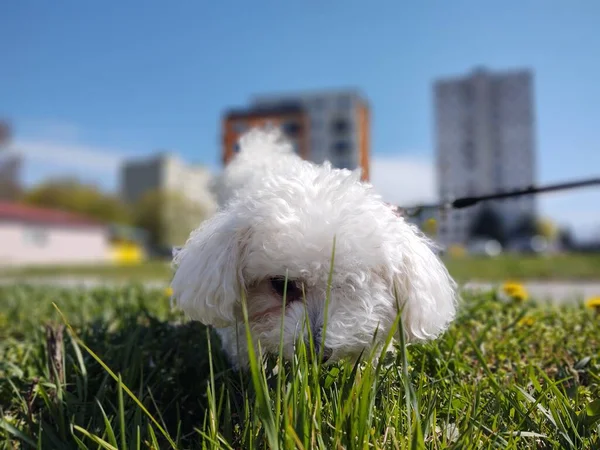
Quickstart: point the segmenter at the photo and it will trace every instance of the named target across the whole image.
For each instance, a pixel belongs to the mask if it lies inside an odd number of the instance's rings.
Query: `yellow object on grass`
[[[449,245],[448,252],[449,256],[453,258],[461,258],[465,256],[466,254],[466,250],[463,246],[455,244],[450,246]]]
[[[433,218],[431,218],[426,220],[423,226],[423,229],[426,234],[431,235],[436,235],[437,231],[437,221]]]
[[[535,321],[534,320],[533,318],[529,316],[526,316],[519,320],[518,325],[522,327],[525,326],[529,326],[533,325]]]
[[[600,296],[598,297],[593,297],[587,300],[586,299],[585,305],[586,307],[594,310],[598,313],[600,313]]]
[[[523,285],[519,283],[515,282],[509,282],[504,283],[502,289],[505,294],[515,300],[520,301],[524,301],[528,299],[528,295],[527,291]]]
[[[112,258],[114,263],[121,264],[139,264],[146,259],[145,251],[139,245],[132,243],[114,243],[112,246]]]

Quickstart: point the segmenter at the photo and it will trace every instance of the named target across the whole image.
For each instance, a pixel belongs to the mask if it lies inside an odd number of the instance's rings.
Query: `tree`
[[[19,179],[21,164],[21,158],[17,155],[10,155],[6,157],[0,154],[0,200],[11,201],[16,201],[22,194],[22,190]]]
[[[554,241],[558,236],[558,230],[554,223],[548,219],[539,219],[529,213],[521,217],[511,232],[511,237],[522,238],[531,238],[535,236],[542,236],[548,241]]]
[[[166,250],[174,246],[184,244],[192,231],[209,215],[210,211],[206,206],[188,199],[182,194],[177,192],[160,190],[154,190],[146,193],[136,204],[134,208],[134,223],[137,227],[145,229],[149,236],[149,242],[154,248]]]
[[[513,228],[510,233],[510,237],[517,238],[532,238],[538,234],[538,222],[534,216],[530,214],[526,214],[521,216]]]
[[[553,241],[558,238],[559,234],[559,230],[555,224],[551,220],[547,219],[539,219],[537,223],[537,233],[545,238],[549,241]]]
[[[565,250],[571,250],[575,248],[575,241],[572,232],[570,228],[565,227],[558,231],[558,240],[561,247]]]
[[[12,133],[11,127],[9,123],[5,120],[0,119],[0,150],[4,149],[6,147],[10,144]]]
[[[14,201],[21,196],[21,188],[19,176],[21,165],[21,159],[19,155],[11,154],[8,148],[11,142],[11,136],[12,132],[10,124],[5,120],[0,119],[0,201]]]
[[[23,201],[28,204],[67,211],[84,215],[106,223],[130,224],[131,216],[128,207],[117,197],[103,192],[95,186],[90,184],[85,184],[75,179],[55,179],[40,184],[24,194]]]
[[[505,234],[504,225],[501,217],[492,207],[484,206],[475,217],[471,224],[469,234],[471,238],[475,238],[494,239],[503,244],[505,243]]]

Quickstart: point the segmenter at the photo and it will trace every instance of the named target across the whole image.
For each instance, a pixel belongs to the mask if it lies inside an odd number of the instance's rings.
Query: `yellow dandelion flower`
[[[528,299],[528,292],[522,284],[516,282],[508,281],[502,287],[503,292],[508,296],[515,300],[520,301],[524,301]]]
[[[509,295],[510,295],[514,292],[516,292],[522,288],[523,287],[520,283],[513,281],[508,281],[503,284],[502,288],[505,293]]]
[[[165,289],[165,295],[170,297],[171,296],[173,295],[173,291],[172,286],[171,288],[170,286]]]
[[[534,320],[533,318],[529,316],[524,316],[526,317],[521,318],[518,323],[519,326],[529,326],[533,325],[535,321]]]
[[[516,290],[511,296],[514,300],[521,301],[526,301],[528,298],[528,294],[525,288],[521,288],[521,289]]]
[[[585,305],[586,307],[594,310],[599,313],[600,313],[600,296],[596,297],[593,297],[586,300]]]

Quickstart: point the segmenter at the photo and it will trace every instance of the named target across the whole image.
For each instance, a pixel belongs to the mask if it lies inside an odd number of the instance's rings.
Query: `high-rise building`
[[[435,123],[438,190],[441,201],[466,196],[487,194],[531,186],[535,181],[535,119],[532,74],[526,70],[507,72],[492,72],[478,68],[467,76],[436,81],[434,85]],[[449,211],[441,216],[438,237],[443,244],[466,243],[469,237],[469,230],[482,205]],[[495,210],[502,220],[505,229],[509,229],[523,216],[536,214],[536,202],[534,196],[524,196],[486,204]]]
[[[240,135],[250,128],[268,125],[279,126],[292,142],[298,154],[305,159],[318,163],[329,161],[334,167],[351,169],[362,168],[362,180],[369,180],[370,142],[370,113],[367,101],[357,92],[352,89],[342,91],[328,91],[282,95],[261,95],[252,99],[250,107],[244,109],[227,111],[223,120],[222,152],[224,165],[228,163],[238,149],[238,142]]]

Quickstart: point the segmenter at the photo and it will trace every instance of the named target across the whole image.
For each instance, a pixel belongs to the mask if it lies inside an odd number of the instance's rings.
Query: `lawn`
[[[171,276],[171,272],[170,263],[162,261],[149,261],[141,264],[121,265],[112,264],[102,265],[30,266],[19,268],[0,268],[0,279],[7,277],[19,279],[42,277],[58,277],[81,278],[85,277],[98,278],[119,281],[133,281],[131,282],[150,280],[169,280]]]
[[[218,341],[201,324],[185,322],[179,314],[170,310],[165,292],[145,290],[135,286],[82,292],[22,286],[0,287],[0,448],[82,449],[87,448],[211,448],[262,449],[266,448],[377,449],[565,448],[600,449],[600,315],[581,307],[538,306],[532,303],[504,303],[490,294],[465,298],[457,321],[441,339],[424,345],[412,345],[373,364],[321,367],[306,361],[300,349],[298,362],[282,364],[275,375],[271,369],[277,364],[270,358],[264,373],[256,367],[249,373],[231,372],[218,348]],[[66,319],[72,328],[62,326]]]
[[[446,257],[445,262],[452,275],[460,282],[475,281],[502,281],[507,279],[566,280],[600,280],[600,254],[567,254],[563,255],[543,256],[505,255],[495,258],[474,257],[470,256],[459,258]],[[0,279],[8,277],[16,279],[59,277],[80,278],[88,277],[116,281],[163,281],[167,283],[171,277],[171,269],[169,263],[161,261],[150,261],[139,265],[128,265],[124,266],[110,265],[51,266],[26,267],[15,269],[0,269]]]
[[[504,255],[495,258],[475,257],[455,258],[445,257],[445,262],[451,274],[459,281],[502,281],[507,279],[563,280],[600,280],[600,253],[595,254],[570,254],[546,256]]]

